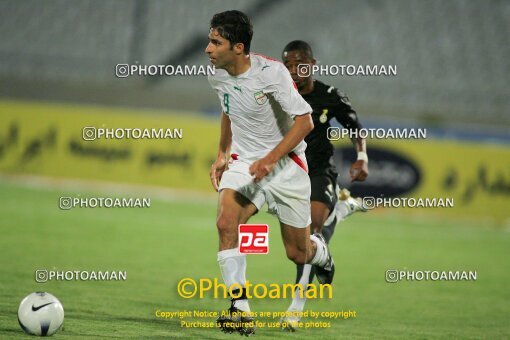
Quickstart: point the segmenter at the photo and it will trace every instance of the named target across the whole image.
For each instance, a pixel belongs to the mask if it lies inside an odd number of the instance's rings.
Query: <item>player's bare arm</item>
[[[364,181],[368,176],[368,159],[366,149],[366,140],[358,136],[358,137],[352,140],[358,155],[358,159],[353,163],[350,170],[351,182],[358,181]]]
[[[254,176],[254,181],[258,182],[265,176],[271,172],[277,162],[295,148],[308,134],[313,128],[313,122],[311,117],[311,113],[295,117],[295,121],[292,127],[287,133],[279,144],[268,154],[263,158],[254,162],[250,167],[250,174]]]
[[[213,188],[218,191],[220,181],[224,171],[226,170],[228,163],[228,157],[231,144],[232,140],[231,123],[229,117],[222,111],[221,118],[221,123],[220,140],[218,154],[216,159],[214,163],[212,164],[210,172],[210,178]]]

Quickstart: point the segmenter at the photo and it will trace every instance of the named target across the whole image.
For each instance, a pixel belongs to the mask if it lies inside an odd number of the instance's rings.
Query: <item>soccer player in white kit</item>
[[[286,67],[276,60],[249,52],[253,31],[249,18],[241,11],[226,11],[212,16],[209,43],[205,51],[216,69],[215,75],[209,77],[209,82],[219,97],[222,109],[220,143],[217,157],[211,168],[210,177],[213,186],[219,193],[217,220],[219,243],[218,261],[225,285],[230,288],[234,283],[245,287],[246,255],[238,252],[238,225],[245,223],[267,202],[270,212],[278,216],[287,257],[297,264],[311,264],[315,266],[320,283],[331,283],[334,272],[334,264],[324,239],[320,234],[310,235],[310,184],[304,152],[306,145],[304,138],[314,128],[311,116],[312,108],[299,94]],[[243,335],[251,335],[254,331],[252,319],[246,315],[251,311],[245,294],[243,290],[235,293],[228,311],[229,315],[220,317],[217,322],[222,330],[229,333],[237,331]]]

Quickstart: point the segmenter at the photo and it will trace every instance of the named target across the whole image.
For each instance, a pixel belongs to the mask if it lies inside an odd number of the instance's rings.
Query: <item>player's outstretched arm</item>
[[[357,138],[352,140],[358,155],[357,159],[352,165],[350,170],[351,182],[358,181],[363,181],[367,178],[368,174],[368,158],[366,150],[366,143],[365,139],[358,136]]]
[[[272,171],[276,163],[284,156],[294,149],[313,129],[313,123],[310,112],[309,114],[300,115],[295,117],[295,122],[279,144],[268,154],[263,158],[254,162],[249,169],[251,175],[254,176],[254,181],[257,182]]]
[[[231,123],[229,117],[222,111],[221,118],[221,126],[219,148],[217,157],[214,163],[212,164],[210,172],[210,177],[211,183],[214,189],[218,191],[220,181],[224,171],[226,170],[228,163],[228,156],[232,140]]]
[[[345,128],[353,132],[355,132],[362,128],[355,111],[354,111],[348,98],[345,94],[337,90],[336,92],[338,99],[334,109],[335,116],[338,122]],[[366,143],[365,139],[356,134],[356,138],[352,138],[352,142],[357,152],[358,158],[352,165],[350,169],[351,182],[358,181],[364,181],[368,176],[368,158],[366,150]]]

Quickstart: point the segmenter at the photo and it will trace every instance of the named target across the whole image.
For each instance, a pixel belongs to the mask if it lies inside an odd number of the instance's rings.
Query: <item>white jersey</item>
[[[217,69],[214,75],[208,77],[210,84],[216,91],[219,97],[223,111],[231,120],[232,140],[231,153],[236,154],[241,160],[254,161],[265,156],[278,145],[293,124],[293,117],[313,112],[311,106],[301,97],[294,84],[289,72],[283,64],[273,59],[261,55],[250,53],[251,67],[246,72],[237,76],[231,76],[225,70]],[[294,153],[302,153],[306,148],[306,143],[302,140],[294,149]]]

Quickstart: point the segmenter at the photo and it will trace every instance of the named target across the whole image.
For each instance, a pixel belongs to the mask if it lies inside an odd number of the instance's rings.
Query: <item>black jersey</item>
[[[310,93],[301,96],[310,104],[313,110],[312,115],[314,128],[305,139],[307,145],[306,152],[306,156],[309,168],[309,176],[320,174],[334,172],[336,178],[336,170],[332,158],[334,150],[333,146],[327,136],[327,130],[330,126],[330,120],[334,118],[345,128],[350,129],[361,128],[356,113],[352,107],[347,96],[332,86],[327,85],[317,80],[314,80],[314,90]]]

